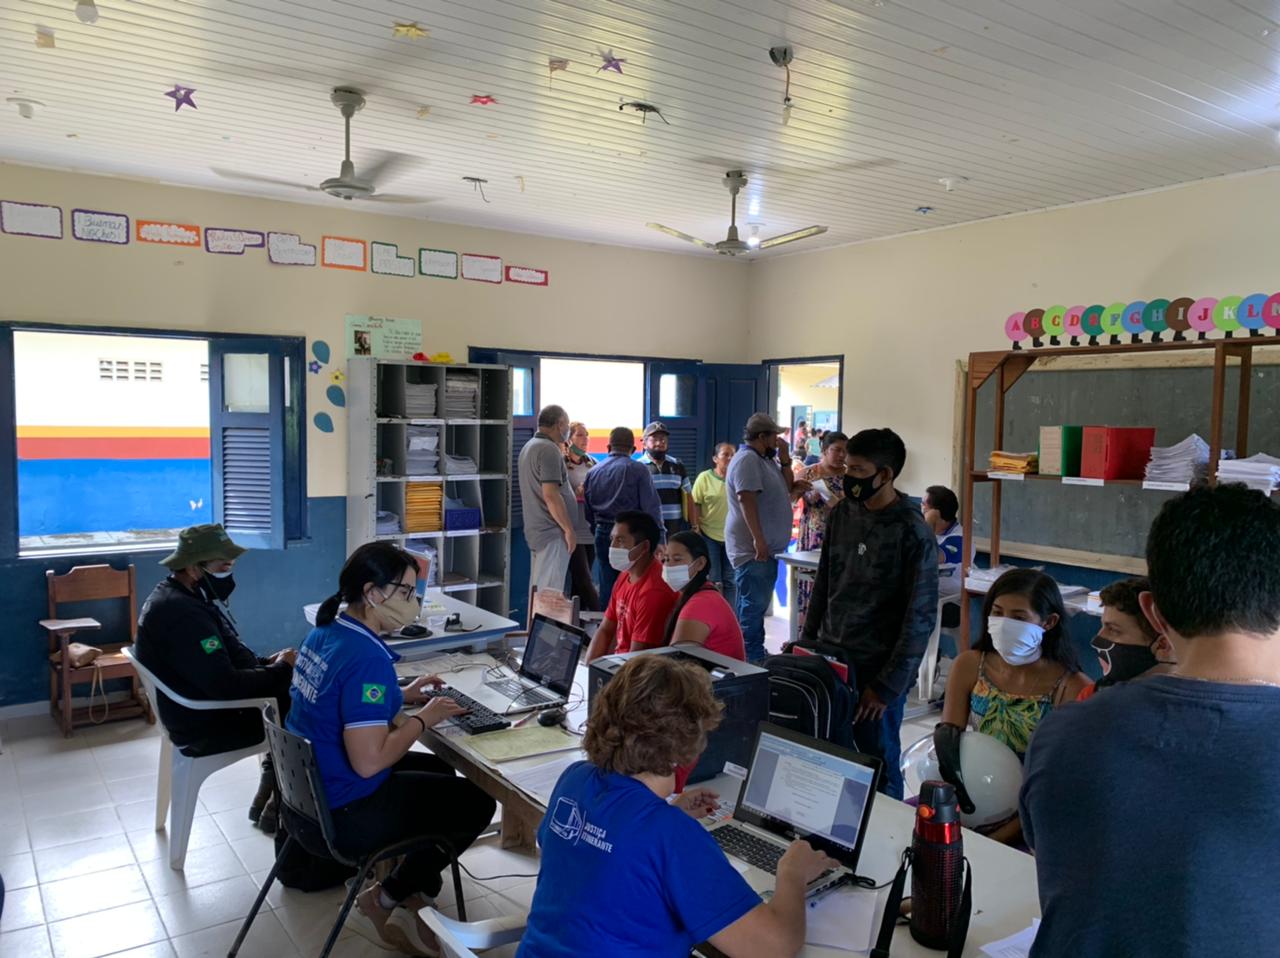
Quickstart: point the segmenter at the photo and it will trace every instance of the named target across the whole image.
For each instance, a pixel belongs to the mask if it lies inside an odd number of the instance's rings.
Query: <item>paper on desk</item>
[[[1007,938],[981,946],[981,951],[992,958],[1027,958],[1039,927],[1040,919],[1034,919],[1031,926]]]
[[[806,910],[806,943],[818,946],[830,947],[853,952],[869,952],[880,922],[880,893],[863,889],[845,889],[828,895]]]
[[[475,751],[485,758],[498,763],[543,754],[580,748],[580,739],[556,727],[533,726],[521,728],[511,728],[472,736],[466,743]]]
[[[569,766],[581,760],[579,756],[575,754],[550,760],[534,767],[508,773],[506,777],[514,785],[543,803],[547,804],[556,784],[563,773]]]

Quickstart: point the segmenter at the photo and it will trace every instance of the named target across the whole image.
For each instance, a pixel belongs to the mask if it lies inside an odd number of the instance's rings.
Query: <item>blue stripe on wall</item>
[[[179,528],[212,521],[212,483],[210,459],[139,460],[27,460],[18,462],[19,516],[19,535],[23,537],[74,533]]]

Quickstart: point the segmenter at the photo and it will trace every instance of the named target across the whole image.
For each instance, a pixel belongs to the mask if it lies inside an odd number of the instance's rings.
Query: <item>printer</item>
[[[726,761],[746,769],[749,765],[758,724],[768,718],[769,696],[768,674],[765,669],[709,651],[697,645],[684,644],[679,646],[649,649],[597,658],[589,666],[589,710],[593,710],[599,692],[629,659],[643,655],[666,655],[703,668],[710,674],[714,695],[725,705],[721,723],[708,737],[707,746],[689,779],[690,783],[705,781],[723,773]]]

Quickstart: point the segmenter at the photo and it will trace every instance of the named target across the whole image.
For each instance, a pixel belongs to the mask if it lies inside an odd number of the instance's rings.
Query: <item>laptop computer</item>
[[[513,677],[488,680],[470,695],[473,699],[499,715],[509,715],[566,704],[574,679],[575,671],[583,650],[589,642],[589,635],[583,630],[541,614],[535,614],[519,668]]]
[[[778,860],[793,840],[803,839],[840,862],[840,867],[819,877],[807,887],[807,894],[815,894],[856,874],[856,869],[883,766],[881,760],[768,723],[760,723],[751,762],[731,820],[714,825],[709,831],[728,856],[775,875]]]

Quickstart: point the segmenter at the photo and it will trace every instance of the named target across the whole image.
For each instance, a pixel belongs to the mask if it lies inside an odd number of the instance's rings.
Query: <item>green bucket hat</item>
[[[173,571],[206,562],[222,560],[227,561],[235,560],[247,550],[233,542],[221,524],[202,524],[184,529],[179,534],[177,548],[170,554],[159,563]]]

